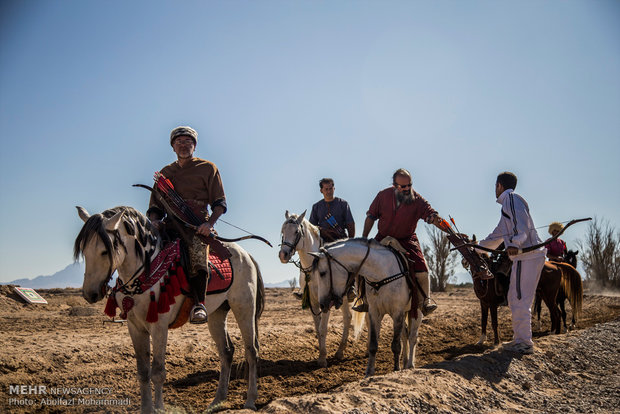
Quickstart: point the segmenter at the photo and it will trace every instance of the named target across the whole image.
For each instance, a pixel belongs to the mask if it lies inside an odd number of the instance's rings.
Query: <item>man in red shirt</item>
[[[402,168],[395,171],[393,175],[393,186],[380,191],[373,201],[367,213],[362,236],[367,238],[376,220],[378,220],[378,232],[374,239],[380,241],[387,236],[397,239],[407,252],[410,275],[415,275],[424,297],[422,312],[426,315],[430,314],[437,308],[436,304],[431,303],[430,296],[430,281],[426,264],[416,233],[417,222],[421,219],[441,229],[440,224],[442,219],[426,200],[413,190],[411,175],[406,169]]]
[[[544,246],[547,248],[547,256],[548,260],[552,261],[563,262],[567,251],[567,247],[565,242],[559,238],[558,238]],[[549,225],[548,231],[551,236],[554,236],[560,232],[563,228],[562,224],[558,222],[554,222]]]

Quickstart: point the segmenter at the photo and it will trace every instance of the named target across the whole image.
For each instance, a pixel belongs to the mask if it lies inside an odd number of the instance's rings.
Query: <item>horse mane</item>
[[[374,239],[369,239],[361,237],[356,237],[358,238],[354,238],[338,240],[325,244],[324,248],[336,247],[334,246],[346,243],[352,243],[361,244],[365,246],[369,246],[374,249],[387,248],[373,238]]]
[[[150,273],[150,254],[145,253],[146,246],[150,243],[153,247],[157,241],[157,235],[151,224],[143,214],[131,207],[123,206],[119,206],[106,210],[99,214],[94,214],[87,220],[76,238],[74,245],[74,260],[77,261],[83,254],[84,249],[87,243],[94,237],[99,237],[103,243],[107,251],[111,252],[121,247],[127,252],[127,248],[121,238],[118,230],[108,232],[103,225],[104,219],[109,219],[119,212],[123,212],[122,223],[128,235],[134,237],[135,241],[135,252],[138,258],[144,262],[145,272]],[[111,268],[113,264],[112,254],[108,254]]]

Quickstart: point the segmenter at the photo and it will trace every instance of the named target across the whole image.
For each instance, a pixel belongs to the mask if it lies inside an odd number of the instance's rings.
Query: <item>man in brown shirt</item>
[[[176,191],[192,209],[197,216],[206,218],[206,222],[200,225],[196,231],[199,235],[208,236],[213,232],[213,227],[220,216],[225,213],[227,208],[225,195],[220,174],[215,164],[209,161],[193,157],[197,142],[197,132],[189,126],[179,126],[171,131],[170,142],[178,160],[166,166],[160,172],[171,181]],[[203,304],[205,297],[207,268],[206,263],[206,250],[204,244],[195,236],[191,246],[188,246],[190,263],[188,271],[189,281],[195,295],[196,305],[192,311],[190,322],[195,323],[203,323],[207,321],[207,312]],[[152,194],[147,215],[153,223],[158,224],[164,218],[165,213],[158,204],[156,199]],[[209,217],[207,208],[210,204],[212,212]]]
[[[380,191],[373,201],[367,213],[363,230],[362,237],[367,238],[376,220],[379,220],[378,227],[378,232],[374,239],[379,241],[388,236],[395,237],[407,252],[410,275],[415,275],[424,297],[422,312],[427,315],[434,311],[438,306],[430,302],[430,283],[427,266],[416,234],[417,223],[421,219],[440,228],[439,224],[443,220],[425,199],[413,190],[411,175],[406,169],[400,168],[393,175],[393,186]]]

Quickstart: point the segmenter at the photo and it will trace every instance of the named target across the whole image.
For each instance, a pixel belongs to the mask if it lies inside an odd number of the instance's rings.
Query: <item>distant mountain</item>
[[[9,284],[36,289],[62,288],[71,287],[81,287],[83,282],[84,270],[84,262],[78,262],[69,265],[65,268],[51,275],[45,276],[39,276],[32,279],[20,279],[0,284]]]
[[[284,288],[282,287],[290,288],[289,280],[284,280],[284,281],[273,283],[264,283],[264,286],[267,288]]]
[[[51,275],[45,276],[39,276],[32,279],[19,279],[9,282],[0,282],[0,284],[8,284],[37,289],[63,288],[70,287],[75,287],[79,288],[82,286],[84,273],[84,261],[75,263],[69,265],[65,268]],[[265,288],[289,288],[290,286],[288,279],[283,281],[274,283],[265,283]]]

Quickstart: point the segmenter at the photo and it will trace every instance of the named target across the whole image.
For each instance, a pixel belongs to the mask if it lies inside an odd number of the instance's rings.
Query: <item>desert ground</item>
[[[543,310],[542,330],[534,330],[536,353],[523,356],[493,348],[491,343],[475,345],[480,335],[480,309],[472,288],[454,287],[447,292],[433,294],[440,308],[422,321],[415,369],[391,373],[391,318],[385,317],[377,360],[377,376],[364,380],[366,338],[365,329],[357,343],[350,340],[343,361],[333,359],[342,327],[341,312],[333,312],[328,337],[328,368],[317,366],[318,347],[309,310],[304,311],[290,289],[266,289],[266,306],[260,322],[259,411],[270,413],[308,412],[328,413],[501,412],[617,412],[620,405],[620,297],[586,291],[582,315],[574,331],[550,336],[548,311]],[[90,306],[82,297],[79,289],[55,289],[38,291],[49,301],[47,305],[24,304],[13,292],[11,286],[0,286],[0,412],[135,412],[139,410],[139,396],[132,345],[125,324],[103,322],[110,319],[103,314],[105,301]],[[206,326],[186,325],[170,332],[167,356],[167,379],[163,389],[167,412],[203,413],[214,395],[217,384],[219,364],[215,348]],[[231,313],[228,326],[235,346],[235,365],[227,402],[220,408],[224,411],[242,409],[245,398],[246,384],[241,366],[243,348],[238,328]],[[502,341],[511,340],[510,310],[500,307],[500,326]],[[15,394],[17,386],[45,387],[49,394]],[[102,400],[114,400],[116,405],[100,406]]]

